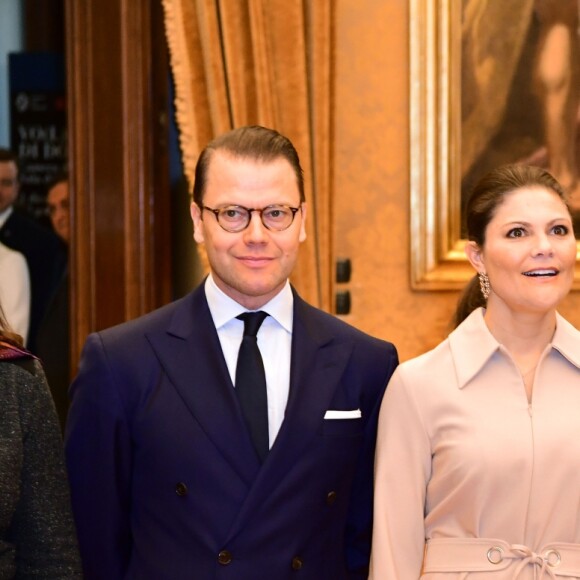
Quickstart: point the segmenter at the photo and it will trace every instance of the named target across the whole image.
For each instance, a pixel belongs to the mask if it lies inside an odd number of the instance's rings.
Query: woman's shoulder
[[[425,352],[400,364],[400,368],[406,371],[420,371],[425,368],[430,369],[433,365],[450,364],[452,361],[454,345],[468,342],[471,347],[473,342],[477,343],[481,339],[481,335],[485,333],[485,326],[483,322],[483,310],[480,308],[474,311],[445,338],[440,342]]]
[[[481,308],[475,311],[450,333],[448,337],[431,350],[422,355],[401,364],[398,369],[400,381],[409,385],[415,390],[443,388],[450,393],[457,393],[456,387],[463,387],[485,365],[499,348],[499,344],[487,327],[484,320],[484,312]]]
[[[0,372],[2,376],[18,376],[23,371],[31,375],[35,376],[41,373],[41,368],[37,358],[24,348],[9,340],[4,339],[0,337]]]
[[[404,361],[397,367],[396,371],[401,377],[417,379],[423,377],[427,378],[431,381],[437,377],[440,377],[442,372],[451,371],[453,364],[448,337],[430,350],[413,358]]]
[[[4,380],[15,379],[21,379],[27,381],[38,378],[42,373],[42,369],[38,360],[32,358],[30,359],[8,360],[0,359],[0,375]]]
[[[47,416],[53,411],[54,404],[40,362],[35,358],[23,358],[12,360],[0,359],[0,422],[12,425],[19,423],[24,431],[35,429],[46,420]]]
[[[25,392],[29,397],[32,393],[45,390],[45,382],[44,373],[41,365],[38,359],[28,351],[10,341],[0,340],[0,383],[2,387],[0,395],[3,399],[10,398],[12,394],[20,395],[18,398]]]
[[[7,403],[11,400],[20,407],[23,403],[27,407],[36,405],[39,399],[42,399],[48,391],[42,368],[36,359],[23,359],[21,360],[0,360],[0,400]]]
[[[556,330],[553,337],[552,342],[553,347],[557,350],[575,366],[580,369],[580,331],[571,323],[561,315],[557,314]]]

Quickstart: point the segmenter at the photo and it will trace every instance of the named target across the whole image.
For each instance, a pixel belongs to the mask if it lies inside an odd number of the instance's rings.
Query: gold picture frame
[[[416,290],[459,290],[475,274],[466,258],[464,251],[466,240],[461,238],[461,94],[462,0],[410,0],[410,187],[411,286]],[[580,261],[577,261],[574,289],[580,289]],[[580,245],[576,256],[580,258]]]

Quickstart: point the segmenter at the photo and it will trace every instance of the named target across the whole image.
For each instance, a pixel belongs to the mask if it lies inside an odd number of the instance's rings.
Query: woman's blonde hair
[[[12,331],[7,321],[3,310],[0,304],[0,340],[4,340],[15,344],[21,347],[23,346],[23,341],[21,336]]]

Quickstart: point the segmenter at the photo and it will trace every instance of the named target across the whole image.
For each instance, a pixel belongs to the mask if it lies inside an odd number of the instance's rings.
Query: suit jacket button
[[[337,498],[337,493],[334,491],[330,491],[327,495],[326,502],[329,506],[334,504]]]
[[[301,557],[296,556],[292,559],[292,563],[291,565],[293,570],[300,570],[303,566],[303,561]]]
[[[188,489],[185,483],[181,482],[180,482],[176,484],[175,489],[176,494],[181,497],[187,495],[188,491]]]
[[[223,550],[219,552],[218,557],[218,562],[222,565],[229,565],[232,561],[232,557],[231,553],[227,550]]]

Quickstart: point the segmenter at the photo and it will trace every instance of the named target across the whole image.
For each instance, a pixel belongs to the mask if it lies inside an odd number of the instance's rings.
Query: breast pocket
[[[323,419],[321,430],[321,435],[332,437],[347,437],[362,436],[363,432],[363,423],[362,418],[355,418],[351,419]]]

